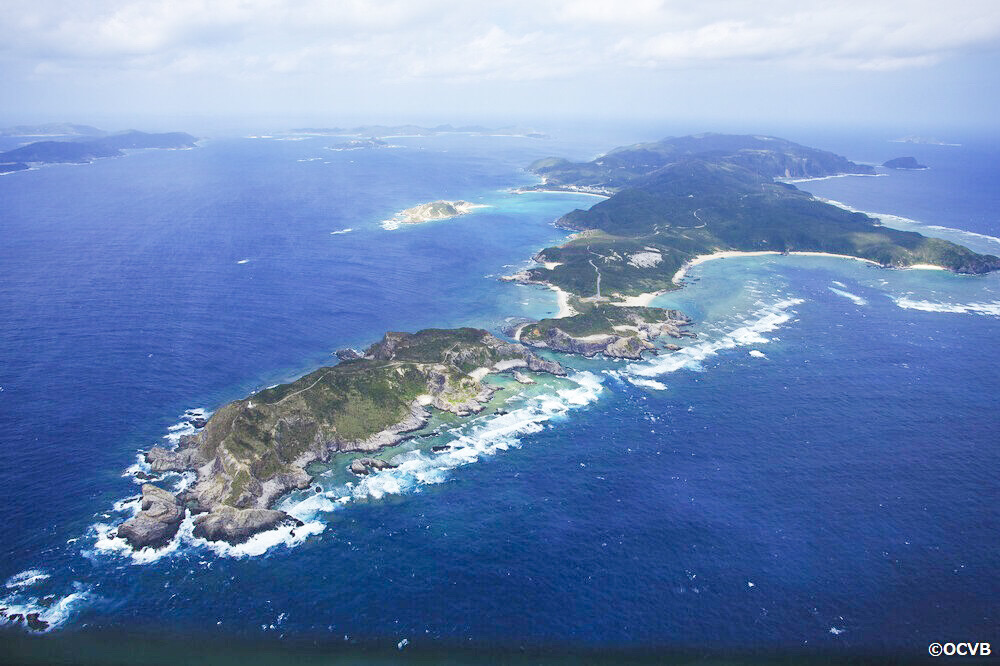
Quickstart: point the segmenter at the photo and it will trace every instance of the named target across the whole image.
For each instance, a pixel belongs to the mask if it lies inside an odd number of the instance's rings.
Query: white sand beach
[[[676,284],[685,277],[688,270],[692,267],[710,260],[741,257],[772,255],[780,255],[784,253],[773,251],[755,251],[751,252],[731,251],[722,251],[711,254],[698,256],[684,264],[675,274],[671,280]],[[878,262],[868,259],[846,255],[821,252],[799,251],[794,251],[787,254],[798,256],[812,256],[849,259],[868,263],[878,266],[882,266]]]

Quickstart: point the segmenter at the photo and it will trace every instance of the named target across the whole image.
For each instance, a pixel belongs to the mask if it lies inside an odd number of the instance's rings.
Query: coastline
[[[569,293],[558,287],[547,283],[548,287],[557,293],[557,301],[559,309],[555,318],[562,318],[576,315],[578,312],[569,305]]]
[[[673,283],[678,284],[685,277],[688,270],[695,266],[708,261],[717,259],[786,254],[778,251],[721,251],[711,254],[698,256],[682,265],[671,279]],[[864,262],[881,267],[882,265],[875,261],[855,256],[821,252],[805,251],[794,251],[786,253],[789,255],[802,256],[812,256],[849,259]]]
[[[610,195],[573,190],[545,189],[530,189],[517,188],[509,190],[512,194],[550,193],[555,194],[573,194],[597,197],[603,199],[607,199],[611,198]]]

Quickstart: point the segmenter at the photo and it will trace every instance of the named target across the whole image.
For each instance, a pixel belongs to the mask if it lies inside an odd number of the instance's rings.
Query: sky
[[[4,0],[0,20],[0,121],[6,124],[57,121],[182,125],[189,119],[222,118],[333,125],[374,122],[528,123],[557,118],[666,120],[703,126],[810,121],[843,125],[900,123],[911,128],[946,126],[994,128],[1000,91],[1000,3],[996,0],[753,0],[510,0],[503,2],[443,0]]]

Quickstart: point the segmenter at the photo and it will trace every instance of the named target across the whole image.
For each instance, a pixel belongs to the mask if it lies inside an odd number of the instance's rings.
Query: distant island
[[[397,213],[391,218],[383,221],[381,225],[384,229],[391,230],[398,229],[401,225],[416,224],[452,218],[470,213],[476,209],[486,207],[481,204],[474,204],[463,200],[453,201],[440,200],[415,206]]]
[[[175,451],[154,447],[145,455],[154,475],[142,474],[150,481],[165,472],[197,471],[197,481],[191,489],[175,495],[150,483],[143,485],[141,510],[118,528],[117,534],[136,549],[163,547],[176,536],[187,509],[195,515],[194,536],[239,544],[258,532],[296,520],[270,506],[289,490],[308,488],[312,479],[307,466],[339,452],[371,453],[406,439],[407,434],[421,429],[429,419],[428,407],[460,415],[480,412],[498,389],[482,380],[492,373],[513,373],[517,381],[531,382],[524,371],[565,375],[561,364],[540,358],[523,345],[502,340],[481,329],[463,328],[450,330],[430,329],[413,334],[392,332],[354,359],[319,369],[291,383],[277,386],[221,407],[195,435],[186,437]],[[393,466],[382,460],[368,456],[356,459],[350,467],[359,475]]]
[[[952,146],[954,147],[962,145],[955,143],[948,143],[932,137],[924,137],[916,135],[909,135],[899,138],[890,140],[891,142],[898,143],[904,143],[930,145],[947,146]]]
[[[455,127],[449,124],[444,124],[433,127],[406,124],[390,126],[384,125],[367,125],[350,128],[332,127],[314,127],[298,128],[289,130],[284,134],[323,136],[350,136],[373,137],[406,136],[434,136],[442,134],[468,134],[490,136],[510,136],[532,138],[546,138],[547,135],[533,130],[511,126],[499,128],[490,128],[478,125],[461,126]]]
[[[906,169],[919,170],[926,169],[929,167],[918,163],[914,157],[911,156],[907,157],[900,157],[889,160],[883,163],[883,167],[895,169]]]
[[[354,150],[372,148],[385,148],[391,145],[379,139],[373,137],[366,139],[356,139],[336,144],[330,147],[331,150]]]
[[[197,139],[189,134],[178,132],[153,134],[133,130],[127,132],[92,138],[56,141],[52,140],[33,142],[6,152],[0,153],[0,174],[26,169],[36,165],[60,163],[88,163],[97,159],[122,156],[125,149],[181,149],[195,147]]]
[[[38,125],[22,125],[6,128],[0,128],[0,137],[72,137],[76,136],[89,137],[107,136],[108,132],[88,125],[68,123],[49,123]]]
[[[529,165],[528,170],[541,178],[542,183],[524,190],[557,190],[612,195],[647,178],[658,170],[681,161],[698,159],[708,163],[725,164],[744,169],[768,180],[775,178],[810,178],[841,174],[874,175],[874,167],[856,164],[836,154],[808,147],[775,137],[756,135],[750,136],[707,133],[698,135],[672,138],[617,148],[589,162],[576,163],[555,157],[540,159]]]

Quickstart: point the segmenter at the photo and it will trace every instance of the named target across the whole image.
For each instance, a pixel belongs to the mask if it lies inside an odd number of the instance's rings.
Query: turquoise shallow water
[[[561,151],[587,155],[605,146],[512,139],[443,138],[396,141],[407,147],[382,151],[325,151],[323,141],[217,140],[196,151],[141,153],[84,167],[53,167],[0,179],[9,243],[0,253],[7,280],[0,286],[2,362],[0,488],[13,519],[0,526],[8,605],[35,606],[49,593],[58,601],[47,613],[64,634],[116,628],[229,637],[357,641],[391,647],[406,637],[414,650],[444,644],[677,648],[733,647],[918,652],[945,636],[985,637],[996,627],[997,373],[999,279],[925,271],[888,271],[838,259],[769,256],[708,262],[691,270],[688,286],[656,301],[694,316],[699,339],[682,352],[637,363],[574,359],[576,374],[510,397],[506,415],[443,423],[444,434],[415,440],[393,452],[402,467],[355,484],[336,464],[318,477],[324,493],[288,497],[284,506],[307,522],[307,529],[219,552],[185,539],[172,552],[136,559],[101,536],[126,516],[137,487],[121,475],[138,450],[162,439],[186,408],[209,408],[329,362],[332,349],[369,344],[385,331],[468,324],[497,329],[509,315],[540,317],[556,309],[551,291],[497,281],[564,234],[549,223],[570,208],[592,205],[590,196],[508,194],[505,189],[529,180],[519,168],[536,157]],[[437,198],[461,198],[491,206],[454,220],[385,232],[377,223],[401,208]],[[816,182],[817,193],[850,203],[851,187],[864,189],[855,205],[895,211],[890,177]],[[934,229],[986,252],[998,245],[985,211],[969,228],[986,237]],[[925,190],[958,177],[942,167],[923,173]],[[460,450],[442,457],[426,450],[439,441],[457,441]]]

